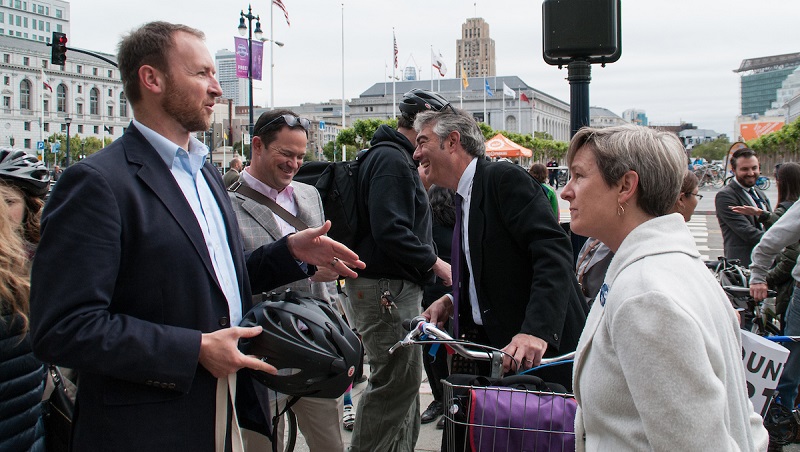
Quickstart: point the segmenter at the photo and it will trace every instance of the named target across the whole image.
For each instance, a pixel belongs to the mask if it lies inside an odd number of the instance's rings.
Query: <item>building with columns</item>
[[[569,104],[530,86],[517,76],[500,76],[496,77],[469,77],[467,89],[462,89],[462,82],[460,78],[435,81],[425,80],[395,82],[396,102],[392,102],[392,82],[377,83],[365,91],[360,96],[349,101],[348,124],[358,119],[368,119],[373,118],[388,119],[399,113],[395,103],[400,101],[404,93],[416,88],[436,91],[457,107],[465,109],[479,121],[485,122],[494,129],[525,134],[536,132],[548,132],[555,140],[568,141],[570,130],[570,113]],[[516,93],[515,98],[504,97],[503,90],[504,83]],[[530,102],[519,101],[520,91],[526,95]],[[492,96],[485,95],[484,85],[489,84]]]
[[[66,133],[66,117],[71,119],[70,135],[84,137],[89,136],[115,138],[121,136],[133,116],[123,92],[119,71],[112,65],[93,57],[74,52],[68,52],[65,66],[53,66],[50,62],[51,49],[41,41],[0,35],[0,67],[2,107],[0,111],[0,145],[20,148],[32,154],[37,154],[37,141],[43,141],[53,133]],[[116,60],[115,55],[101,54],[108,59]],[[46,81],[51,89],[45,86]]]

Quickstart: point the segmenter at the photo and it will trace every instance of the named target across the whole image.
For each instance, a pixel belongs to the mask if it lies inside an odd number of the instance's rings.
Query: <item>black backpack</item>
[[[302,165],[293,179],[316,187],[320,194],[322,200],[325,219],[330,220],[332,225],[327,235],[352,249],[355,245],[360,216],[358,205],[358,172],[361,163],[369,152],[376,146],[391,146],[401,151],[403,155],[408,156],[407,151],[397,144],[390,141],[383,141],[368,149],[361,150],[354,161],[332,162],[307,162]]]

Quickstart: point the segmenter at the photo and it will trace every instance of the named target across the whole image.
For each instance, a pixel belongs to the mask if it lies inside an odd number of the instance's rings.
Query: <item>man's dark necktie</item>
[[[467,272],[462,270],[462,263],[465,263],[464,254],[462,247],[462,204],[463,198],[457,192],[454,196],[455,210],[455,222],[452,240],[451,255],[452,288],[453,304],[453,332],[456,339],[459,337],[459,318],[459,304],[461,296],[463,274]]]
[[[755,191],[752,187],[747,191],[756,204],[758,208],[763,210],[767,210],[764,205],[763,201],[760,197]]]

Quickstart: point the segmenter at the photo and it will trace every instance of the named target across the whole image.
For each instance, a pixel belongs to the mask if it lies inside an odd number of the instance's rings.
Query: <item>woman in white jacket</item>
[[[576,423],[577,449],[592,451],[744,451],[767,450],[767,433],[748,399],[737,318],[725,294],[705,267],[682,216],[669,213],[679,195],[687,158],[676,136],[633,125],[601,129],[581,128],[570,144],[567,159],[572,177],[560,196],[570,202],[571,229],[579,234],[598,238],[615,253],[600,291],[595,300],[577,349],[573,380],[579,408]]]

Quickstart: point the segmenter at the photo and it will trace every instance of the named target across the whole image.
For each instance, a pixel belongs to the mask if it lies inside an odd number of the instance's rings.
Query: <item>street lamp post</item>
[[[256,39],[261,40],[263,35],[260,22],[260,16],[253,16],[251,5],[248,5],[248,14],[241,11],[238,29],[241,36],[248,34],[248,71],[249,93],[249,121],[248,128],[250,136],[252,137],[254,124],[253,99],[253,77],[252,64],[253,60],[252,55],[252,43],[253,35],[255,35]],[[256,27],[253,31],[252,24],[254,18],[256,21]],[[247,24],[244,23],[247,18]]]
[[[65,117],[64,119],[66,126],[66,145],[65,168],[69,167],[70,163],[70,131],[71,117]]]

